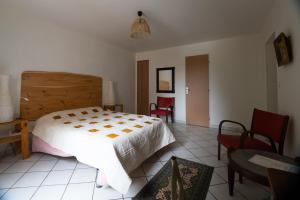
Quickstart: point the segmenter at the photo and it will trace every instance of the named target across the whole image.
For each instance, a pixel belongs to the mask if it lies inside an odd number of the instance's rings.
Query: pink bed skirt
[[[68,154],[58,149],[53,147],[38,137],[34,135],[32,135],[32,152],[41,152],[57,156],[62,157],[72,157],[73,155]],[[107,185],[107,182],[106,177],[104,173],[100,173],[98,169],[96,184],[97,182],[97,186],[102,186]]]
[[[32,151],[35,152],[41,152],[57,156],[64,157],[72,157],[72,155],[70,155],[58,149],[51,146],[47,143],[38,137],[34,135],[33,134],[32,141]]]

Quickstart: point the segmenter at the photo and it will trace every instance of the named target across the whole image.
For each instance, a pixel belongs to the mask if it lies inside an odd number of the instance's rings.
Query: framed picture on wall
[[[175,67],[167,67],[165,68],[157,68],[156,71],[156,83],[157,93],[175,93]]]
[[[290,40],[284,33],[282,33],[275,39],[274,44],[278,66],[281,66],[289,64],[291,62],[292,62],[293,57],[292,56],[292,52]]]

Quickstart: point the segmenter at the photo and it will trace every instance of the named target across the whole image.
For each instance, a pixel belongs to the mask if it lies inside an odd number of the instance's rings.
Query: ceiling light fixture
[[[144,18],[143,17],[143,12],[141,11],[139,11],[137,12],[138,16],[133,23],[131,28],[131,32],[130,37],[136,39],[146,39],[150,37],[151,33],[150,28],[148,24]]]

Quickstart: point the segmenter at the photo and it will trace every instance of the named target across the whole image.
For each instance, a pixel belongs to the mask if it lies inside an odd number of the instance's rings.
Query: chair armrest
[[[280,151],[278,151],[274,141],[271,137],[255,132],[249,131],[248,133],[250,134],[250,138],[252,138],[253,140],[254,136],[255,135],[259,135],[267,139],[268,139],[272,149],[272,152],[277,153],[281,155],[284,154]]]
[[[157,104],[155,103],[150,103],[149,109],[151,112],[152,108],[151,110],[153,104],[155,107],[156,110],[157,108]]]
[[[169,108],[171,112],[172,111],[173,111],[174,106],[169,105],[169,106],[166,107],[168,111]]]
[[[22,119],[16,119],[16,120],[8,122],[0,123],[0,126],[14,125],[18,125],[19,124],[23,121],[25,120]]]
[[[249,131],[245,131],[241,134],[240,141],[240,148],[244,148],[245,139],[249,136]]]
[[[226,123],[231,123],[236,124],[242,127],[243,131],[243,132],[247,132],[248,135],[248,132],[245,126],[242,124],[238,122],[230,120],[222,120],[219,125],[219,134],[221,134],[223,124]]]

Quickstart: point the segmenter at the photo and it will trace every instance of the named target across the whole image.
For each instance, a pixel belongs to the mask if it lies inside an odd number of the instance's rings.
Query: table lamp
[[[109,81],[107,82],[106,95],[104,97],[104,104],[107,105],[115,105],[115,97],[114,86],[113,81]]]
[[[12,98],[10,94],[10,76],[8,75],[0,74],[0,123],[3,123],[11,121],[14,119],[14,112],[13,107]]]

